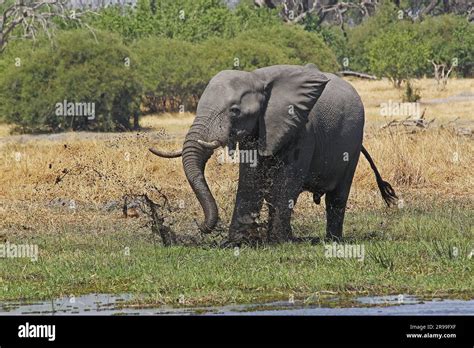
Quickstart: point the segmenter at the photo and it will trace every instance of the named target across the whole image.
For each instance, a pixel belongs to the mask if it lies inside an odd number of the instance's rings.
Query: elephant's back
[[[352,85],[334,74],[324,73],[330,80],[327,84],[320,97],[316,103],[310,115],[312,121],[318,123],[328,130],[332,129],[336,130],[344,130],[353,124],[359,125],[364,123],[364,108],[360,97]]]

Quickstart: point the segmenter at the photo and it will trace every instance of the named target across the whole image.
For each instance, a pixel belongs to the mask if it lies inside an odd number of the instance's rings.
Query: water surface
[[[66,297],[50,301],[40,301],[27,303],[14,301],[0,303],[0,315],[20,315],[24,314],[35,315],[345,315],[349,316],[360,315],[474,315],[474,300],[464,300],[442,299],[422,300],[410,295],[360,297],[343,301],[336,297],[327,299],[322,303],[317,305],[313,304],[309,305],[299,302],[292,303],[286,302],[276,302],[261,304],[239,305],[231,305],[220,307],[171,307],[165,306],[149,308],[141,308],[129,307],[129,301],[135,298],[129,294],[116,295],[100,294],[91,294],[78,297]]]

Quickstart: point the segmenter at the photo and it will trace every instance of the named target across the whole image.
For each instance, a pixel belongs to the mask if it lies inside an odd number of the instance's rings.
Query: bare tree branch
[[[13,34],[18,29],[23,29],[18,31],[18,37],[36,39],[38,32],[43,31],[51,40],[54,27],[53,18],[59,18],[65,21],[74,21],[82,25],[81,16],[90,11],[71,10],[67,9],[67,0],[42,0],[38,1],[32,0],[0,0],[0,53],[4,50],[10,39],[14,38]],[[3,7],[11,1],[11,5],[6,7],[1,13]]]
[[[259,7],[264,7],[275,8],[280,5],[283,8],[281,14],[284,20],[291,23],[296,23],[300,22],[309,15],[314,14],[318,16],[321,23],[328,14],[332,14],[338,25],[340,25],[343,29],[344,23],[344,13],[351,9],[357,10],[365,17],[370,16],[373,12],[379,1],[377,0],[359,0],[359,2],[348,2],[336,0],[331,0],[327,1],[321,0],[306,1],[302,0],[255,0],[254,4]]]
[[[439,1],[440,0],[431,0],[430,4],[425,8],[421,11],[421,16],[423,16],[427,15],[438,5]]]
[[[254,4],[259,7],[277,8],[282,7],[281,15],[284,20],[291,23],[296,23],[300,22],[309,15],[317,14],[319,23],[325,22],[338,25],[344,28],[344,23],[347,23],[349,17],[358,21],[373,15],[377,6],[381,3],[381,0],[254,0]],[[410,1],[406,4],[402,6],[400,0],[391,0],[397,7],[405,12],[413,19],[423,20],[425,16],[447,13],[454,13],[460,15],[467,15],[469,22],[474,21],[474,8],[472,0],[428,0]],[[356,10],[356,13],[349,13],[348,10]]]
[[[453,70],[457,66],[453,63],[450,64],[452,65],[448,68],[448,65],[445,63],[437,63],[436,61],[432,60],[431,61],[431,62],[434,68],[434,75],[436,82],[437,80],[438,89],[443,90],[445,89],[449,78],[449,76]],[[448,70],[446,73],[446,69],[448,69]]]

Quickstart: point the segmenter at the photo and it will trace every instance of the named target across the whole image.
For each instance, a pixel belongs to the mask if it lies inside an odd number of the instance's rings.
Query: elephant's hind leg
[[[355,160],[350,167],[346,169],[346,173],[340,183],[331,191],[326,193],[325,197],[326,209],[326,218],[327,222],[326,229],[326,239],[337,241],[341,241],[343,236],[343,225],[347,202],[349,195],[353,178],[358,161],[358,154]]]
[[[342,240],[343,225],[347,201],[348,196],[348,192],[338,191],[327,192],[325,197],[326,207],[326,218],[327,222],[326,229],[326,239],[331,240],[338,241]]]

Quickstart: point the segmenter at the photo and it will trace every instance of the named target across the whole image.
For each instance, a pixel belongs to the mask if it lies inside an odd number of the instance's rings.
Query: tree
[[[420,76],[420,72],[424,71],[429,63],[430,50],[428,45],[416,34],[414,26],[410,24],[403,25],[401,24],[391,27],[385,32],[376,37],[371,43],[369,47],[369,56],[368,54],[370,68],[376,75],[389,77],[395,87],[400,87],[402,82],[414,76]]]
[[[254,4],[258,7],[265,7],[274,9],[279,8],[281,17],[286,21],[295,23],[301,21],[309,15],[315,16],[319,18],[319,24],[323,23],[339,25],[343,30],[346,23],[352,24],[358,24],[375,14],[378,6],[390,4],[394,6],[403,13],[414,20],[423,20],[426,16],[435,15],[450,14],[450,13],[464,16],[470,21],[474,21],[474,6],[471,0],[380,0],[275,0],[254,0]]]
[[[294,23],[298,23],[303,21],[309,16],[317,17],[318,25],[325,23],[333,25],[337,25],[344,31],[345,24],[349,23],[360,23],[374,13],[379,1],[377,0],[354,0],[350,1],[328,0],[254,0],[256,7],[280,8],[280,14],[284,21]]]
[[[307,31],[317,33],[322,37],[327,46],[331,48],[335,54],[339,63],[343,62],[345,57],[348,57],[347,43],[347,36],[345,36],[343,31],[338,27],[325,24],[322,23],[316,15],[312,15],[310,14],[303,20],[304,28]]]
[[[465,18],[453,15],[444,15],[428,18],[418,24],[419,34],[429,46],[431,51],[430,60],[433,67],[433,75],[438,82],[440,89],[445,87],[450,74],[455,71],[458,75],[467,76],[472,76],[474,64],[472,58],[474,55],[474,27]]]
[[[406,21],[398,17],[397,8],[393,3],[385,2],[377,7],[376,13],[361,24],[347,30],[347,45],[346,49],[347,55],[344,60],[344,68],[357,71],[374,73],[374,71],[370,71],[369,56],[369,48],[372,41],[379,35],[392,26],[395,26]]]
[[[80,23],[81,12],[74,10],[67,10],[65,0],[42,0],[38,1],[32,0],[0,0],[0,53],[4,50],[9,41],[13,36],[17,37],[30,38],[35,39],[41,30],[49,37],[51,37],[51,30],[54,26],[54,19],[65,20],[72,20]]]

